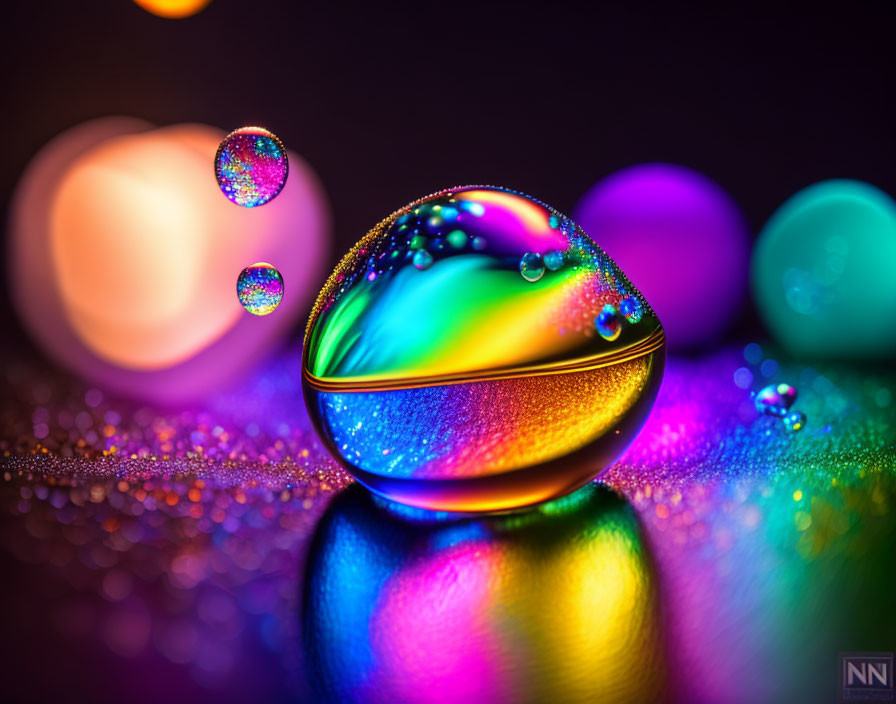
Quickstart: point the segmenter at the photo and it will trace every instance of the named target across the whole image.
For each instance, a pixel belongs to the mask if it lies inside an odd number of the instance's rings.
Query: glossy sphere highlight
[[[644,164],[623,169],[603,179],[584,195],[575,208],[573,217],[636,282],[662,321],[671,350],[696,348],[722,336],[741,307],[747,291],[749,237],[745,221],[738,207],[725,191],[704,175],[687,168],[670,164]]]
[[[833,180],[816,184],[801,191],[784,203],[763,228],[754,251],[751,274],[753,295],[762,318],[776,340],[794,354],[813,357],[864,358],[893,356],[896,351],[896,204],[891,197],[870,184],[849,180]]]
[[[647,302],[603,251],[569,219],[527,196],[494,187],[466,187],[443,191],[406,206],[380,223],[343,259],[320,293],[306,332],[303,367],[306,402],[321,435],[335,455],[364,485],[397,501],[427,508],[460,511],[507,509],[557,497],[584,484],[608,466],[634,437],[650,408],[661,377],[664,360],[662,327]],[[627,297],[639,300],[643,317],[635,324],[617,315],[618,330],[610,341],[595,330],[595,319],[608,305],[616,308]],[[561,265],[553,271],[542,264],[548,252],[562,252]],[[539,278],[522,276],[537,256]],[[426,268],[418,266],[422,251],[428,255]]]
[[[215,157],[215,172],[219,186],[226,197],[234,203],[249,208],[266,204],[280,193],[286,182],[288,174],[288,160],[286,151],[281,141],[272,133],[260,127],[243,127],[229,134],[220,144]]]

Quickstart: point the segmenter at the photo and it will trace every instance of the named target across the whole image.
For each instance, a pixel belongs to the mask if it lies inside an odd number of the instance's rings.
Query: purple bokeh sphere
[[[737,205],[722,188],[702,174],[681,166],[657,163],[627,167],[601,180],[584,195],[575,208],[573,217],[619,265],[653,305],[662,323],[670,350],[693,350],[722,336],[739,310],[747,291],[749,235],[745,220]]]

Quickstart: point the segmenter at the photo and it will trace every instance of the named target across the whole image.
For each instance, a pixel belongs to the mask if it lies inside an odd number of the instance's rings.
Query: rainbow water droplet
[[[798,411],[794,411],[789,413],[782,418],[783,423],[786,429],[791,432],[798,432],[803,428],[806,422],[806,416],[802,413]]]
[[[284,293],[284,284],[282,274],[274,267],[268,263],[260,262],[246,268],[240,273],[237,283],[237,294],[242,307],[253,315],[262,316],[270,314],[277,308],[281,301]]]
[[[519,269],[523,278],[530,282],[538,281],[544,275],[545,269],[545,265],[541,255],[534,253],[525,253],[520,260]]]
[[[617,339],[621,332],[621,321],[616,309],[612,304],[606,304],[600,313],[595,319],[595,326],[599,334],[605,339],[609,341],[613,341]]]
[[[754,401],[756,409],[759,413],[781,417],[785,416],[797,397],[797,390],[793,387],[785,383],[780,383],[767,386],[760,390],[756,395]]]
[[[280,193],[286,182],[288,174],[288,160],[286,150],[279,138],[264,128],[256,127],[243,127],[230,133],[219,145],[215,158],[215,172],[218,184],[225,196],[233,203],[249,208],[266,204]]]

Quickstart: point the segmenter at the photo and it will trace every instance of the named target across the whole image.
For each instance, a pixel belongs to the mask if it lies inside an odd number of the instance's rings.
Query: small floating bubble
[[[545,269],[544,262],[540,254],[534,253],[525,253],[521,259],[519,265],[520,272],[524,279],[530,282],[538,281],[544,275]]]
[[[563,266],[564,260],[563,253],[557,250],[553,250],[546,253],[543,258],[546,268],[552,271],[555,271],[559,269]]]
[[[239,300],[244,309],[253,315],[262,316],[269,314],[275,310],[281,302],[284,291],[284,284],[282,275],[277,269],[268,263],[260,262],[246,268],[240,273],[237,283],[237,292]]]
[[[620,310],[621,312],[629,323],[634,324],[639,323],[643,316],[643,309],[639,300],[633,296],[627,296],[620,302]]]
[[[486,249],[487,245],[487,239],[483,236],[475,236],[472,240],[472,246],[473,250],[478,251],[482,251]]]
[[[611,304],[606,304],[599,315],[595,319],[595,326],[599,334],[605,339],[609,341],[613,341],[617,339],[621,332],[621,321],[615,307]]]
[[[804,414],[798,411],[792,411],[782,418],[783,423],[788,431],[795,432],[800,431],[804,426],[806,422],[806,418]]]
[[[427,269],[433,263],[433,257],[429,252],[423,249],[418,249],[413,256],[413,264],[416,269],[421,270]]]
[[[795,400],[797,395],[797,390],[793,387],[785,383],[781,383],[776,385],[770,385],[765,387],[758,392],[755,397],[754,402],[756,409],[759,413],[781,417],[785,416]]]

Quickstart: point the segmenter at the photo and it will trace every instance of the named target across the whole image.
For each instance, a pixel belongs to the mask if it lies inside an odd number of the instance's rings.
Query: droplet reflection
[[[593,482],[575,493],[532,510],[485,518],[438,521],[438,514],[427,513],[431,520],[411,519],[377,505],[369,494],[355,485],[336,498],[319,525],[311,551],[304,589],[304,644],[315,701],[360,702],[413,702],[594,701],[653,701],[662,692],[664,658],[654,575],[635,514],[619,496]]]

